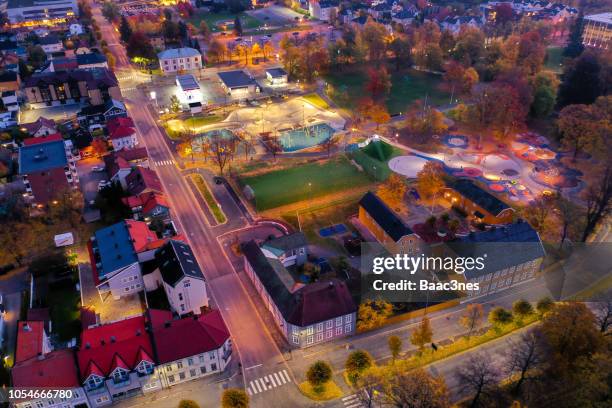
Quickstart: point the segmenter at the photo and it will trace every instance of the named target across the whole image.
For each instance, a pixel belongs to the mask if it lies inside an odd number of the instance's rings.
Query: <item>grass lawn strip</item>
[[[302,393],[303,394],[310,399],[316,401],[325,401],[335,399],[342,397],[343,393],[339,386],[332,380],[331,380],[324,384],[321,392],[317,392],[307,380],[299,384],[299,388]]]
[[[306,200],[312,200],[325,195],[368,185],[372,183],[371,179],[365,172],[361,172],[345,158],[341,157],[322,162],[317,162],[261,174],[261,175],[243,177],[239,179],[243,186],[249,185],[255,193],[256,210],[261,211],[286,205]]]
[[[328,103],[319,95],[315,93],[311,93],[311,94],[304,95],[302,98],[313,105],[322,109],[328,109],[329,107]]]
[[[262,22],[260,20],[245,13],[233,14],[235,13],[221,13],[197,12],[187,20],[191,23],[198,29],[201,21],[206,21],[207,24],[212,32],[217,32],[224,31],[216,24],[227,22],[233,23],[237,15],[241,21],[243,30],[252,29],[262,26]]]
[[[219,224],[223,224],[227,221],[226,217],[213,196],[206,183],[202,176],[198,174],[194,174],[190,176],[205,200],[208,206],[216,220]]]

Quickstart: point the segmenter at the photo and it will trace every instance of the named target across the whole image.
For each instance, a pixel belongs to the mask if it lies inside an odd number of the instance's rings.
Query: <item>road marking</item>
[[[342,401],[345,408],[356,408],[364,406],[360,400],[359,402],[359,398],[357,394],[353,394],[346,397],[342,398]]]
[[[286,371],[287,370],[283,370],[262,376],[262,377],[252,380],[247,387],[247,391],[249,395],[253,395],[267,391],[271,390],[274,388],[279,387],[292,382]]]
[[[262,364],[256,364],[258,365],[249,366],[251,367],[246,367],[245,370],[247,370],[255,368],[262,366]]]

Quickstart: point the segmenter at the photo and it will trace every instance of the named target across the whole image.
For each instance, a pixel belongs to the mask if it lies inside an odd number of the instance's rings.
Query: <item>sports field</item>
[[[285,169],[270,172],[254,176],[240,178],[240,184],[251,187],[255,194],[255,205],[258,212],[305,200],[314,199],[332,193],[336,193],[353,188],[362,187],[374,182],[365,172],[361,172],[345,158],[341,157],[320,163],[311,163]]]

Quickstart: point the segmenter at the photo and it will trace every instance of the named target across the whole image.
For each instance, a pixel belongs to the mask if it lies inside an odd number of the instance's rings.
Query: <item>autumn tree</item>
[[[208,25],[204,19],[200,23],[199,28],[199,32],[205,42],[208,42],[210,39],[212,34],[210,29]]]
[[[127,54],[130,58],[134,58],[138,57],[150,60],[156,60],[156,53],[147,36],[143,33],[138,31],[133,33],[130,37],[126,49]]]
[[[15,262],[18,266],[22,266],[27,258],[37,255],[49,246],[47,239],[50,239],[48,232],[48,228],[38,220],[32,219],[31,220],[22,222],[14,221],[8,221],[3,223],[3,228],[0,229],[0,247],[4,249],[0,253],[0,264],[3,265]]]
[[[211,136],[207,142],[203,144],[204,154],[211,159],[213,163],[217,165],[220,174],[223,176],[224,168],[233,160],[239,140],[234,136],[227,138],[219,134],[216,134]]]
[[[429,105],[424,105],[419,99],[409,106],[404,123],[406,132],[412,136],[420,143],[427,143],[432,135],[439,135],[447,131],[448,127],[443,113],[434,108]]]
[[[597,327],[602,334],[607,335],[609,334],[610,327],[612,326],[612,302],[609,292],[594,299],[595,301],[593,313],[594,313]]]
[[[385,95],[390,91],[391,87],[391,82],[390,77],[387,71],[383,66],[379,68],[370,68],[368,71],[368,79],[365,85],[365,90],[370,93],[372,100],[375,100]]]
[[[382,373],[380,368],[376,367],[371,367],[365,371],[356,379],[355,387],[362,391],[357,393],[357,397],[362,404],[364,408],[374,408],[380,405],[380,396],[379,390],[383,387],[384,381],[384,373]]]
[[[509,324],[513,321],[513,317],[512,313],[502,307],[495,307],[489,314],[488,319],[491,324],[495,327],[499,329],[501,326]]]
[[[604,93],[606,89],[606,83],[602,79],[602,66],[599,55],[591,51],[585,51],[571,64],[567,65],[562,76],[562,82],[559,88],[557,99],[559,108],[574,104],[590,104],[594,102],[596,98]]]
[[[84,202],[82,193],[78,190],[74,190],[70,188],[66,188],[59,191],[56,191],[49,207],[49,214],[51,218],[64,222],[67,221],[71,228],[76,228],[80,224]]]
[[[218,63],[222,62],[227,54],[227,48],[225,44],[215,39],[213,39],[210,43],[208,47],[207,54],[209,60],[214,63]]]
[[[402,177],[395,173],[392,173],[384,183],[380,185],[378,189],[377,194],[386,204],[392,208],[397,208],[402,206],[404,197],[407,189],[406,183]]]
[[[393,335],[388,338],[388,346],[392,356],[392,360],[393,362],[400,356],[402,349],[402,341],[399,336]]]
[[[371,356],[367,351],[361,350],[355,350],[349,354],[345,363],[345,367],[349,380],[353,383],[355,383],[362,373],[373,365],[373,360]]]
[[[582,53],[584,49],[583,38],[582,39],[583,31],[583,25],[584,23],[582,9],[579,14],[573,22],[569,36],[567,44],[563,51],[563,56],[570,58],[576,58]]]
[[[443,177],[444,171],[441,163],[434,161],[428,161],[417,174],[417,189],[420,196],[427,200],[433,200],[441,191],[444,188],[445,184]]]
[[[602,148],[604,134],[602,134],[603,129],[597,119],[597,114],[595,109],[592,105],[576,104],[567,106],[561,110],[557,123],[559,131],[562,136],[561,142],[564,148],[569,149],[573,152],[573,158],[574,162],[579,152],[593,152]]]
[[[498,384],[502,377],[500,370],[490,363],[492,361],[487,355],[472,355],[465,364],[459,368],[456,375],[458,382],[462,385],[464,392],[471,396],[469,406],[474,407],[487,406],[486,399],[494,394],[497,388]]]
[[[530,202],[528,206],[524,207],[521,211],[522,215],[536,231],[542,234],[548,233],[552,225],[551,220],[554,209],[555,196],[551,195],[541,195]]]
[[[332,376],[332,370],[330,365],[324,361],[318,360],[309,367],[307,371],[306,376],[307,380],[315,390],[317,389],[321,390],[327,382],[331,380]]]
[[[132,30],[129,23],[124,15],[121,18],[120,27],[119,25],[120,38],[122,42],[127,43],[129,40],[132,34]]]
[[[519,299],[513,303],[512,308],[513,314],[519,321],[533,314],[534,309],[531,303],[523,299]]]
[[[235,388],[229,388],[224,391],[222,395],[221,404],[222,408],[247,408],[249,405],[249,398],[247,394],[243,389]]]
[[[357,329],[361,331],[368,330],[378,327],[384,324],[387,318],[391,315],[393,308],[390,303],[382,300],[365,300],[359,305],[358,316]]]
[[[419,348],[421,352],[424,350],[424,346],[432,341],[433,332],[429,318],[425,315],[417,327],[412,333],[410,339],[411,343]]]
[[[91,145],[92,151],[94,155],[98,157],[104,155],[108,150],[108,145],[106,141],[102,138],[100,137],[96,137],[92,140]]]
[[[409,41],[405,38],[401,36],[397,36],[389,43],[388,48],[393,55],[396,70],[398,70],[403,66],[409,66],[411,63],[411,45]]]
[[[540,299],[539,299],[536,304],[536,308],[537,312],[541,315],[543,315],[547,313],[553,309],[555,305],[554,301],[549,297],[544,297]]]
[[[469,340],[474,331],[481,325],[484,314],[484,310],[482,305],[478,303],[472,303],[468,304],[465,311],[460,318],[460,324],[468,331],[466,336],[468,340]]]
[[[368,58],[370,62],[379,62],[385,57],[386,49],[386,44],[387,30],[383,25],[372,20],[368,20],[364,26],[363,29],[358,32],[358,37],[363,40],[367,49]]]
[[[454,59],[460,62],[465,66],[473,66],[480,59],[483,54],[485,49],[484,44],[485,44],[483,32],[477,28],[468,26],[464,26],[460,31],[456,37],[456,43],[452,54]]]
[[[384,402],[390,406],[397,407],[417,407],[440,408],[446,408],[450,406],[448,389],[443,378],[433,376],[421,368],[414,370],[408,370],[398,365],[389,368],[390,372],[383,386],[383,394]]]
[[[541,118],[549,115],[553,112],[556,101],[556,96],[558,88],[559,82],[555,75],[549,72],[540,72],[533,78],[531,85],[533,88],[533,101],[531,107],[531,113],[533,116]]]
[[[586,204],[585,217],[585,225],[582,234],[581,242],[586,242],[589,237],[593,232],[599,223],[609,215],[612,209],[612,166],[609,162],[604,169],[598,172],[589,183],[587,188],[583,195]]]

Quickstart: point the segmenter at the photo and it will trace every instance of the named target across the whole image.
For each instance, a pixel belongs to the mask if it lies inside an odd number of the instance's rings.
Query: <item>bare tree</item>
[[[364,407],[369,408],[373,408],[379,405],[378,391],[382,388],[383,380],[379,372],[374,369],[370,369],[359,376],[356,382],[356,385],[359,390],[357,393],[357,397]]]
[[[501,379],[501,374],[499,369],[492,364],[493,359],[489,356],[485,354],[471,356],[464,365],[460,367],[456,375],[458,380],[463,386],[465,391],[474,395],[469,405],[472,408],[484,406],[482,402],[483,397],[491,396],[497,388],[498,383]]]
[[[229,162],[233,159],[237,144],[237,140],[235,137],[225,138],[221,135],[214,135],[210,137],[210,141],[204,146],[206,155],[210,157],[213,162],[218,166],[220,174],[223,174],[224,169]]]
[[[607,335],[612,334],[610,331],[610,327],[612,324],[612,302],[609,292],[608,294],[597,299],[593,310],[598,328],[602,334]]]
[[[543,342],[541,333],[537,330],[532,330],[520,336],[520,337],[511,347],[509,353],[506,367],[510,376],[518,375],[518,378],[513,388],[512,392],[515,396],[519,395],[523,383],[533,378],[532,374],[545,360],[545,356],[542,344]]]
[[[484,314],[483,308],[481,304],[475,304],[468,304],[466,309],[464,313],[460,319],[460,324],[468,330],[467,339],[469,340],[473,332],[479,327],[482,322]]]
[[[439,377],[434,377],[422,369],[407,371],[400,368],[395,368],[393,373],[385,383],[384,395],[386,404],[396,408],[414,407],[445,408],[450,406],[448,395],[448,390],[443,378]]]

